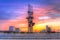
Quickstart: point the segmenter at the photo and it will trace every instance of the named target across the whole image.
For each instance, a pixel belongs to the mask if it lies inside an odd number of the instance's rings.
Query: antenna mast
[[[28,24],[28,32],[31,33],[33,32],[33,27],[35,23],[33,23],[33,17],[34,19],[33,14],[33,8],[29,3],[28,8],[28,18],[27,16]]]

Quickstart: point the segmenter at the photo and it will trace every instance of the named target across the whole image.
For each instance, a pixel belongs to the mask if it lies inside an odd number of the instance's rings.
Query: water
[[[21,40],[19,39],[26,40],[24,39],[29,40],[27,39],[32,40],[41,40],[39,39],[44,40],[60,40],[60,33],[30,33],[28,34],[24,33],[26,34],[18,33],[0,33],[0,39],[12,39],[10,40],[14,39]]]

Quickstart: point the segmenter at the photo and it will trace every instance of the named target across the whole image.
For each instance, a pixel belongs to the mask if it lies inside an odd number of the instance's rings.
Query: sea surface
[[[32,40],[60,40],[60,33],[0,33],[0,39],[2,40],[6,40],[4,39],[9,40],[29,40],[27,39]]]

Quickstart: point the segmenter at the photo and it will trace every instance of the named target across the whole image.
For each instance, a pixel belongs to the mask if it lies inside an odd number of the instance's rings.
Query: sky
[[[36,32],[40,32],[42,30],[46,29],[45,26],[48,25],[49,25],[50,28],[51,26],[52,31],[54,31],[58,32],[60,29],[57,28],[60,28],[60,24],[59,26],[60,22],[59,24],[60,20],[60,0],[0,0],[0,30],[8,30],[9,28],[9,26],[14,26],[16,28],[20,28],[21,31],[27,31],[28,29],[27,30],[28,26],[28,23],[26,18],[28,14],[27,12],[28,10],[28,4],[32,4],[30,5],[33,6],[33,11],[34,15],[32,16],[34,16],[34,20],[32,21],[36,24],[33,26],[34,31]]]

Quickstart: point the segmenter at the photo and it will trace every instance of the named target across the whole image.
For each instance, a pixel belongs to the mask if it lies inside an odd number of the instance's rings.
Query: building
[[[9,32],[14,32],[14,26],[9,26]]]
[[[51,28],[47,25],[46,26],[46,32],[49,33],[51,32]]]
[[[39,33],[46,33],[46,30],[43,30]]]
[[[19,28],[15,28],[15,32],[18,33],[20,32],[20,29]]]

